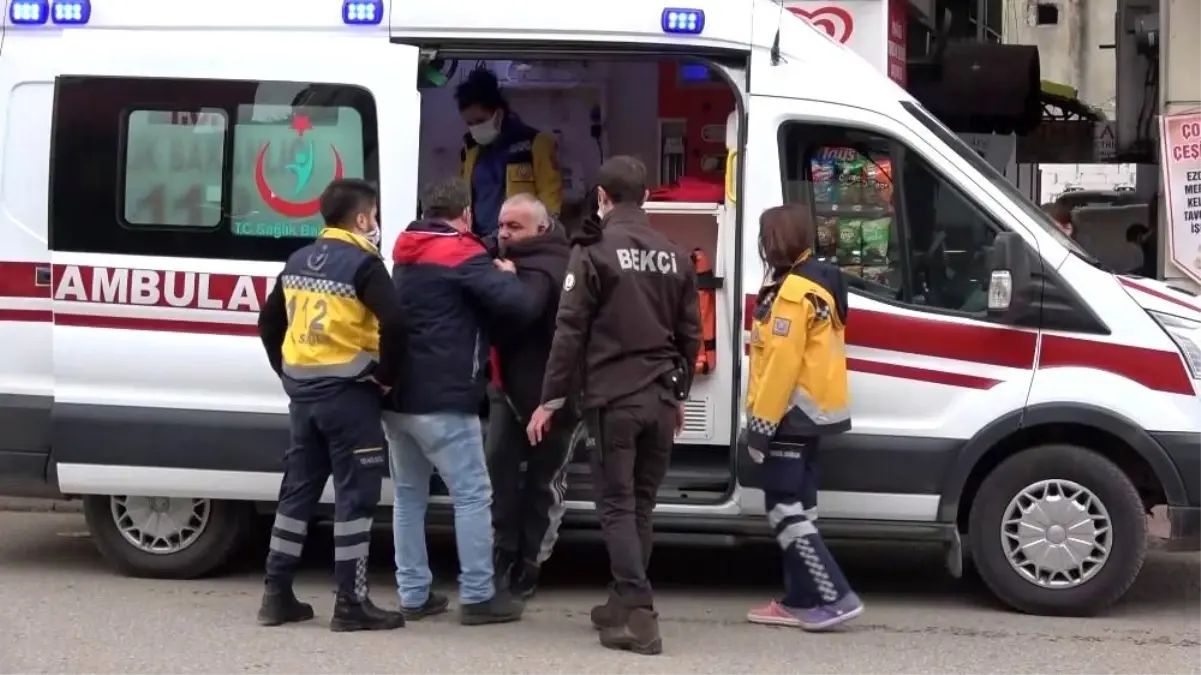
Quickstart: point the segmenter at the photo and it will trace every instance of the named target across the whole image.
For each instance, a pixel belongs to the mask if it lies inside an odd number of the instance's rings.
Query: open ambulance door
[[[321,34],[316,40],[286,31],[258,31],[253,37],[223,32],[139,31],[120,41],[109,31],[61,31],[41,55],[29,54],[33,80],[54,83],[49,222],[53,276],[54,449],[61,491],[70,494],[123,494],[273,501],[279,486],[279,452],[287,441],[286,399],[257,339],[256,315],[289,254],[312,240],[322,225],[317,196],[335,178],[366,178],[381,189],[382,257],[389,259],[396,237],[416,212],[418,138],[417,47],[391,44],[384,33]]]

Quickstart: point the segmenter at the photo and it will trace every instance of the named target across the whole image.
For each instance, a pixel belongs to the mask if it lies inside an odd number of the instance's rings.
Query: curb
[[[0,497],[0,512],[44,512],[77,513],[82,512],[82,502],[78,500],[61,500],[38,498],[8,497]]]

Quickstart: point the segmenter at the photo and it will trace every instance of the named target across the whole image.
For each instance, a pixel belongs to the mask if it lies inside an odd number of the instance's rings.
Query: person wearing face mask
[[[265,591],[258,615],[259,624],[273,626],[312,619],[313,607],[296,599],[292,583],[300,561],[309,525],[329,477],[333,477],[335,503],[334,552],[337,590],[330,630],[338,631],[397,629],[405,624],[403,614],[378,609],[368,597],[367,564],[373,514],[378,504],[386,459],[381,424],[381,396],[396,376],[404,329],[389,274],[379,254],[378,193],[372,185],[356,178],[333,181],[320,196],[320,210],[326,225],[314,242],[296,251],[288,260],[260,312],[258,327],[271,367],[277,373],[290,400],[291,445],[283,457],[284,473],[266,561]]]
[[[526,430],[531,444],[542,443],[550,426],[564,424],[566,402],[576,394],[581,362],[583,390],[579,397],[591,455],[592,482],[599,487],[596,505],[613,577],[607,602],[592,609],[591,618],[603,646],[646,654],[660,654],[662,645],[647,572],[653,539],[651,520],[656,494],[666,472],[675,438],[683,426],[683,402],[688,398],[692,369],[702,340],[694,269],[689,255],[679,249],[663,234],[652,228],[642,205],[648,196],[646,167],[632,156],[614,156],[598,169],[598,223],[585,223],[569,258],[541,393],[541,403],[533,412]]]
[[[559,216],[562,200],[562,183],[558,160],[557,142],[553,134],[541,132],[522,122],[510,108],[501,91],[496,76],[488,70],[480,68],[471,72],[457,88],[455,95],[462,118],[468,127],[461,155],[461,176],[471,187],[473,231],[480,238],[491,239],[498,233],[500,208],[507,198],[524,193],[533,195],[543,203],[552,216]]]

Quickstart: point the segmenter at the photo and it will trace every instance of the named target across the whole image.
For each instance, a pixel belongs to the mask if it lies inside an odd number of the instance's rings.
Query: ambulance
[[[813,213],[817,254],[842,267],[852,291],[848,343],[854,429],[825,445],[821,462],[820,527],[827,537],[942,543],[953,574],[968,560],[1003,603],[1027,613],[1076,615],[1099,612],[1121,597],[1138,576],[1147,548],[1145,515],[1165,504],[1173,538],[1195,544],[1201,520],[1201,299],[1152,280],[1115,275],[1059,232],[1043,213],[897,84],[845,47],[771,0],[611,1],[599,5],[529,0],[520,6],[483,0],[406,3],[383,0],[215,0],[184,4],[144,0],[7,0],[0,43],[0,467],[0,494],[82,498],[93,540],[108,561],[129,575],[184,579],[217,572],[274,506],[288,439],[285,397],[257,338],[256,315],[285,258],[318,231],[315,196],[334,177],[365,177],[381,185],[383,252],[418,211],[418,184],[456,171],[463,132],[452,90],[467,72],[484,64],[496,73],[515,114],[560,138],[561,165],[584,187],[605,155],[638,154],[657,178],[649,213],[682,249],[704,251],[712,262],[713,366],[698,376],[655,516],[663,535],[708,535],[728,541],[769,535],[762,492],[739,482],[749,307],[765,273],[757,253],[758,214],[783,202],[802,204]],[[564,485],[565,529],[597,528],[583,462]],[[435,480],[431,522],[444,525],[452,518],[442,485]],[[565,190],[564,220],[583,191]],[[391,505],[391,482],[385,478],[381,519]]]

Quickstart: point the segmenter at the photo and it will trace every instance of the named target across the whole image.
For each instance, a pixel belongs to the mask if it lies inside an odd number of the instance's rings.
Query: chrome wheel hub
[[[1001,529],[1002,547],[1012,568],[1028,582],[1045,588],[1071,588],[1086,582],[1102,569],[1109,556],[1112,542],[1111,522],[1107,509],[1097,496],[1081,485],[1070,481],[1053,479],[1038,482],[1024,488],[1011,501],[1004,512]]]
[[[137,549],[149,554],[164,555],[177,553],[190,547],[208,527],[212,504],[209,499],[128,496],[115,496],[110,499],[111,513],[118,530],[126,541]]]

